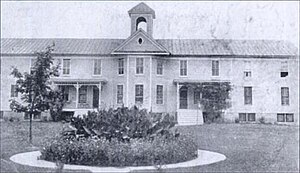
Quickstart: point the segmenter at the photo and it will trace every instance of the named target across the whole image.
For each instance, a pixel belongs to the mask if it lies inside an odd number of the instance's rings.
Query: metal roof
[[[165,48],[173,55],[186,56],[202,56],[225,55],[248,56],[298,56],[298,49],[293,44],[284,41],[268,40],[239,40],[207,39],[156,39],[157,43],[161,44]],[[32,54],[37,51],[45,50],[46,47],[54,43],[55,43],[54,52],[56,54],[88,55],[110,55],[112,51],[123,43],[126,39],[66,39],[62,38],[56,39],[53,38],[49,39],[41,38],[43,39],[9,38],[1,38],[1,55],[21,55]]]

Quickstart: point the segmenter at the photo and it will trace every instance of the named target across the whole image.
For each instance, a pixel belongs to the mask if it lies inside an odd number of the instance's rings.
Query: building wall
[[[155,56],[130,56],[117,56],[111,57],[107,56],[95,57],[71,56],[73,57],[59,56],[55,57],[55,59],[71,58],[71,74],[68,76],[61,75],[60,78],[81,79],[106,79],[107,83],[103,85],[101,103],[102,108],[122,106],[117,104],[117,85],[122,83],[124,91],[123,98],[125,106],[133,106],[135,103],[135,84],[144,84],[144,101],[142,107],[155,112],[166,112],[175,113],[177,108],[177,88],[173,81],[175,79],[193,79],[209,81],[214,80],[230,80],[233,88],[231,95],[231,99],[232,107],[225,111],[225,118],[231,121],[238,117],[238,113],[256,113],[256,119],[262,116],[269,121],[276,121],[277,113],[294,113],[295,122],[299,123],[298,119],[299,115],[299,102],[298,98],[299,94],[299,68],[297,59],[289,59],[289,75],[285,78],[280,77],[281,62],[285,59],[273,58],[268,59],[262,58],[246,58],[238,57],[232,58],[228,57],[224,58],[198,57],[177,57]],[[29,71],[30,65],[30,57],[19,57],[2,57],[1,66],[1,110],[9,112],[10,87],[15,81],[14,77],[9,75],[11,71],[11,66],[16,66],[21,72]],[[290,106],[281,106],[281,87],[289,87]],[[252,86],[252,105],[244,105],[244,86]],[[98,76],[93,75],[93,59],[102,58],[102,73]],[[180,77],[179,72],[179,60],[188,60],[188,75],[185,77]],[[162,105],[156,104],[156,85],[163,85],[164,92]],[[144,74],[140,75],[136,74],[136,57],[144,57]],[[211,60],[220,60],[220,68],[219,77],[212,77]],[[252,62],[250,68],[252,73],[252,77],[248,79],[244,78],[245,60]],[[198,107],[193,103],[194,95],[193,90],[189,89],[188,94],[188,109],[195,109]],[[156,75],[157,59],[163,59],[163,75]],[[124,58],[124,75],[118,75],[118,58]],[[92,91],[89,90],[88,98],[92,99]],[[72,95],[77,90],[72,90]]]

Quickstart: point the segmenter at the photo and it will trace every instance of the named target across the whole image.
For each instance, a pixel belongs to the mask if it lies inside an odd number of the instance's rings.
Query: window
[[[63,74],[66,75],[70,74],[70,61],[72,60],[68,59],[63,59]]]
[[[18,97],[18,93],[16,89],[17,89],[17,85],[11,85],[11,97]]]
[[[87,86],[83,86],[79,88],[79,103],[86,103],[87,101]]]
[[[120,75],[124,74],[124,58],[120,58],[122,59],[118,59],[118,74]]]
[[[244,87],[244,104],[247,105],[252,105],[252,87]]]
[[[136,85],[135,88],[135,103],[138,104],[142,104],[143,102],[143,85]]]
[[[69,101],[69,86],[60,86],[61,92],[63,93],[63,97],[64,101]]]
[[[198,104],[200,100],[200,91],[196,90],[194,92],[194,104]]]
[[[250,78],[251,76],[251,71],[244,71],[244,77],[246,78]]]
[[[187,76],[187,60],[180,60],[180,76]]]
[[[34,113],[32,118],[35,119],[41,119],[41,113]],[[30,114],[29,113],[25,113],[24,118],[25,120],[29,120],[30,118]]]
[[[217,60],[213,60],[212,63],[212,76],[219,76],[219,61]]]
[[[239,121],[247,121],[247,117],[246,119],[247,116],[246,113],[239,113]]]
[[[283,77],[281,78],[286,77],[288,76],[288,62],[287,61],[283,61],[282,63],[281,61],[281,68],[280,77]]]
[[[157,85],[157,89],[156,94],[157,94],[156,99],[156,103],[159,104],[163,104],[163,85]]]
[[[294,122],[294,114],[290,113],[278,113],[277,116],[277,122]]]
[[[37,58],[34,58],[30,59],[30,71],[31,75],[32,73],[34,69],[35,68],[33,68],[37,60]]]
[[[159,75],[163,75],[163,61],[159,59],[157,59],[157,74]]]
[[[144,60],[143,58],[136,58],[136,74],[143,74],[143,70],[144,66],[143,68]]]
[[[289,88],[287,87],[282,87],[281,90],[281,105],[289,105]]]
[[[0,119],[3,119],[4,112],[2,111],[0,111]]]
[[[255,119],[255,113],[248,113],[248,121],[255,121],[256,117]]]
[[[94,59],[94,75],[101,75],[101,59]]]
[[[254,113],[239,113],[239,121],[243,121],[246,122],[246,121],[250,122],[254,122],[256,119],[256,114]]]
[[[123,85],[117,85],[117,104],[122,104],[123,102]]]

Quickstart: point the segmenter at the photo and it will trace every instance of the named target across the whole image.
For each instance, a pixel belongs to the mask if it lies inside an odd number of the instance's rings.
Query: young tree
[[[32,121],[33,115],[37,115],[44,111],[49,110],[53,101],[58,94],[56,94],[60,91],[56,91],[51,88],[50,78],[54,76],[58,76],[59,74],[58,72],[59,64],[55,65],[53,64],[53,60],[52,53],[54,45],[47,47],[45,51],[37,52],[36,54],[37,58],[31,69],[30,73],[26,72],[22,74],[16,67],[14,67],[11,74],[17,79],[16,84],[16,92],[21,93],[21,102],[14,100],[15,99],[10,100],[10,107],[13,111],[18,112],[24,112],[25,114],[29,114],[30,123],[29,132],[29,140],[32,144]]]

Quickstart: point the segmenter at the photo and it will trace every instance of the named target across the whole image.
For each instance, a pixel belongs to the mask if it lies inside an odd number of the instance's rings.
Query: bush
[[[97,112],[88,112],[88,114],[81,117],[73,117],[71,120],[71,130],[65,132],[63,135],[68,138],[86,138],[88,137],[105,138],[109,140],[115,138],[121,141],[129,141],[130,139],[154,137],[158,135],[173,135],[170,130],[171,128],[175,126],[175,117],[171,116],[168,114],[159,114],[149,113],[144,109],[140,110],[136,107],[129,109],[125,107],[120,108],[105,110],[101,110]]]
[[[235,123],[239,123],[239,121],[240,123],[239,118],[235,118],[234,122],[235,120]]]
[[[61,162],[67,164],[74,164],[100,166],[139,166],[168,164],[181,162],[193,159],[197,156],[197,146],[192,140],[182,135],[175,137],[156,136],[152,139],[133,139],[128,142],[121,142],[115,138],[108,140],[105,138],[97,139],[97,140],[90,138],[82,138],[79,140],[69,140],[65,138],[58,138],[47,144],[42,150],[41,160],[42,159],[55,162]]]
[[[261,124],[265,124],[266,122],[265,123],[265,118],[264,117],[260,117],[258,120]]]

